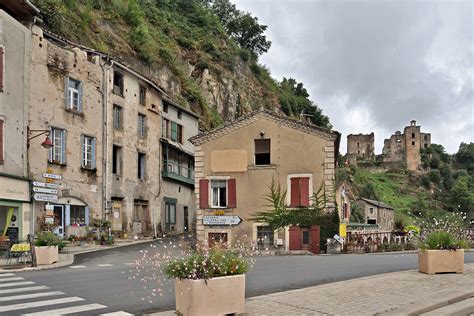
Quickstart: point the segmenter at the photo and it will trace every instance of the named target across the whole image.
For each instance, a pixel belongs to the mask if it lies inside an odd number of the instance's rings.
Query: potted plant
[[[461,239],[457,239],[452,233],[442,230],[437,231],[433,231],[426,236],[419,244],[420,250],[418,254],[418,270],[423,273],[430,274],[448,272],[463,273],[464,259],[464,248],[467,245],[465,241]]]
[[[176,311],[184,315],[220,315],[244,312],[245,290],[245,274],[248,270],[250,266],[250,262],[236,252],[228,249],[223,249],[213,248],[193,251],[183,257],[168,261],[164,267],[163,272],[170,278],[175,278],[175,284]]]
[[[65,247],[62,241],[55,233],[48,231],[44,231],[46,232],[41,232],[36,235],[35,244],[35,250],[36,260],[38,265],[44,265],[51,264],[58,261],[58,255],[59,249]]]

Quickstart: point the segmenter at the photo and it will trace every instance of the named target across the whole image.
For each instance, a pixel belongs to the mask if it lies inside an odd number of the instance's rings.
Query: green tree
[[[365,223],[366,219],[365,213],[363,209],[358,204],[354,203],[351,204],[351,209],[350,222],[357,223]]]
[[[378,198],[376,194],[375,189],[372,183],[371,182],[367,182],[363,187],[360,193],[360,197],[374,200],[378,200]]]
[[[472,178],[469,176],[461,176],[456,179],[451,190],[449,198],[450,206],[453,211],[460,211],[469,214],[471,217],[474,213],[474,193],[468,184],[472,183]]]
[[[455,155],[456,163],[458,164],[459,168],[465,169],[469,171],[469,173],[473,173],[474,171],[474,143],[466,143],[462,142],[459,147],[458,151]]]

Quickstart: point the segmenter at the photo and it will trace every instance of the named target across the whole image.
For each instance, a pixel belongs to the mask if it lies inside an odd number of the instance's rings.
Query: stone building
[[[344,180],[336,189],[335,198],[336,196],[336,203],[341,223],[349,223],[351,214],[351,208],[352,202],[356,200],[355,196],[352,192],[350,185]]]
[[[290,250],[290,238],[295,238],[302,249],[308,249],[310,241],[310,227],[299,227],[291,232],[289,228],[276,232],[263,223],[257,223],[249,220],[255,212],[265,209],[265,197],[269,192],[269,187],[274,180],[287,194],[287,205],[295,207],[309,205],[311,194],[324,185],[328,199],[327,209],[332,209],[334,205],[335,162],[338,151],[340,137],[339,133],[307,123],[291,119],[266,110],[261,110],[242,117],[222,127],[191,138],[196,147],[195,178],[197,209],[197,239],[205,243],[212,244],[216,241],[223,241],[232,246],[238,240],[242,242],[256,242],[259,247],[280,246]]]
[[[350,163],[354,163],[358,160],[370,161],[374,160],[374,134],[373,132],[369,134],[351,134],[347,136],[347,158]]]
[[[366,224],[373,224],[378,225],[378,230],[394,230],[394,208],[382,202],[363,198],[361,198],[355,203],[364,210],[366,219]]]
[[[27,145],[29,137],[38,136],[31,140],[30,145],[44,151],[40,144],[46,136],[28,131],[28,116],[30,72],[29,72],[31,49],[31,34],[29,28],[17,21],[14,17],[21,17],[29,24],[38,11],[33,5],[19,1],[5,0],[0,3],[0,238],[22,239],[31,232],[32,216],[30,209],[30,189],[28,177]]]
[[[415,120],[412,120],[409,126],[405,126],[403,134],[399,130],[389,138],[384,140],[384,145],[382,155],[383,162],[403,162],[406,166],[408,170],[417,170],[421,165],[421,149],[429,147],[431,144],[431,134],[421,132],[421,126],[417,126]]]

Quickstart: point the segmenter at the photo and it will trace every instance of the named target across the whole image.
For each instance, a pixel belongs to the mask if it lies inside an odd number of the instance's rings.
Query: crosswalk
[[[12,273],[0,273],[0,315],[19,315],[40,316],[69,315],[93,315],[116,316],[128,316],[133,314],[122,311],[111,311],[107,306],[100,304],[86,302],[85,299],[75,296],[69,296],[65,293],[60,291],[51,290],[48,286],[38,285],[35,282],[29,281]]]

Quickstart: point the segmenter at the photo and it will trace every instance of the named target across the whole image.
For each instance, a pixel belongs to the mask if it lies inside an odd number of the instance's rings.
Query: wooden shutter
[[[71,99],[70,101],[69,84],[69,78],[67,75],[65,78],[65,107],[66,109],[70,109]]]
[[[81,135],[81,167],[84,168],[86,167],[85,158],[85,151],[86,139],[84,135]]]
[[[301,178],[295,177],[290,179],[291,183],[290,194],[290,205],[291,207],[295,207],[299,206],[300,198],[299,199],[300,194],[299,189],[299,179]]]
[[[309,206],[309,177],[303,177],[299,179],[300,202],[299,205],[302,206]]]
[[[0,47],[0,92],[2,92],[4,87],[4,51],[3,47]]]
[[[94,138],[92,139],[91,150],[91,167],[92,169],[96,169],[96,138]]]
[[[81,82],[79,82],[78,91],[78,112],[83,112],[83,101],[82,103],[83,95],[83,83]]]
[[[0,162],[3,162],[4,160],[3,153],[4,149],[3,142],[4,135],[3,131],[4,121],[2,120],[0,120]]]
[[[173,141],[177,141],[177,123],[173,122],[171,122],[171,138]]]
[[[236,179],[230,179],[227,181],[228,195],[228,204],[227,202],[228,208],[236,208]]]
[[[200,208],[202,209],[209,208],[209,180],[207,179],[201,179],[199,182],[200,203]]]
[[[61,132],[62,138],[61,159],[61,163],[64,164],[68,163],[67,162],[66,153],[66,144],[67,132],[66,130],[62,130],[62,134]]]

